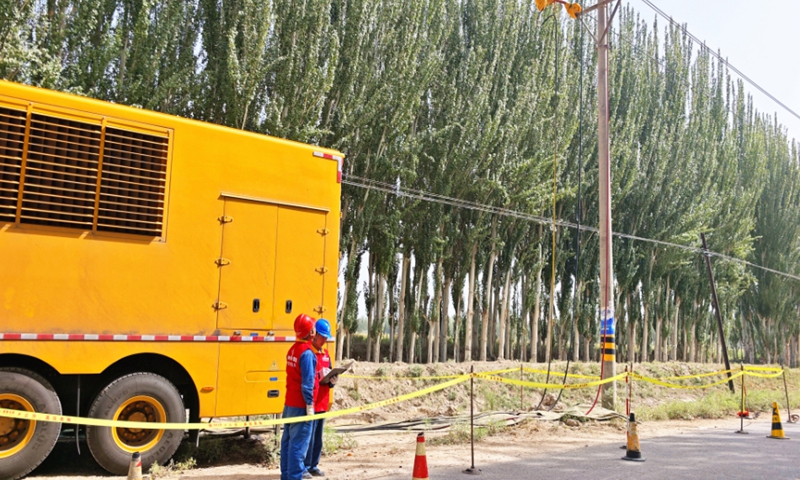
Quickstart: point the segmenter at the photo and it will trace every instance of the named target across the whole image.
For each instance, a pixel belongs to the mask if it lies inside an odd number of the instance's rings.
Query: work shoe
[[[309,479],[313,478],[311,474],[307,471],[305,471],[304,473],[303,471],[302,478],[305,479]]]
[[[323,477],[325,476],[324,472],[317,468],[315,468],[307,471],[308,474],[309,472],[312,476]]]

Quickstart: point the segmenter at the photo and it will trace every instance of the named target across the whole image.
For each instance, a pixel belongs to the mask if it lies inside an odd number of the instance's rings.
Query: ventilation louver
[[[26,112],[4,108],[0,107],[0,222],[15,222],[19,192],[19,188],[26,119]]]
[[[161,236],[165,193],[168,138],[126,131],[108,127],[105,136],[97,230],[157,236]]]
[[[101,130],[100,126],[33,113],[31,118],[28,151],[24,177],[21,222],[84,229],[91,229],[93,223]]]
[[[169,137],[137,132],[109,126],[104,129],[98,124],[44,115],[35,111],[31,113],[29,127],[26,127],[26,112],[0,107],[0,222],[14,222],[121,233],[158,237],[162,237]],[[19,210],[20,188],[22,192]],[[27,139],[27,154],[24,147]]]

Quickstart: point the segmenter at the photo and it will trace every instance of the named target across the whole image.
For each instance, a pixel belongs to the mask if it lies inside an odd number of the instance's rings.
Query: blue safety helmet
[[[334,338],[331,333],[331,327],[329,321],[323,318],[318,320],[315,325],[316,331],[319,334],[325,337],[330,340]]]

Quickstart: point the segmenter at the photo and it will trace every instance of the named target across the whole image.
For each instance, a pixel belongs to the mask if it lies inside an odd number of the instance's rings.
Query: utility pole
[[[619,6],[619,0],[609,18],[608,5],[614,0],[601,0],[595,5],[584,10],[580,16],[597,9],[597,31],[595,39],[597,48],[598,136],[599,188],[599,225],[600,287],[599,291],[601,351],[603,365],[602,370],[602,379],[610,378],[616,375],[615,323],[612,226],[611,205],[611,184],[608,85],[608,40],[609,25]],[[602,408],[614,410],[616,402],[616,382],[602,384]]]
[[[603,364],[603,379],[615,376],[615,317],[613,282],[611,195],[610,147],[608,119],[609,115],[608,88],[608,54],[607,1],[598,7],[597,20],[597,47],[598,69],[597,87],[598,95],[598,143],[599,179],[599,212],[600,288],[601,337]],[[616,402],[616,382],[610,382],[602,385],[602,406],[607,409],[614,409]]]
[[[589,12],[597,10],[597,32],[595,38],[597,46],[598,71],[597,78],[598,104],[599,217],[600,277],[599,305],[600,309],[600,326],[602,365],[602,380],[616,376],[615,324],[613,259],[611,203],[611,180],[609,126],[608,77],[609,25],[619,7],[621,1],[617,0],[613,10],[608,16],[608,6],[615,0],[600,0],[593,6],[583,9],[579,5],[562,0],[536,0],[537,6],[540,10],[554,3],[563,4],[571,17],[578,19]],[[602,407],[611,410],[615,409],[616,399],[616,381],[602,384]]]

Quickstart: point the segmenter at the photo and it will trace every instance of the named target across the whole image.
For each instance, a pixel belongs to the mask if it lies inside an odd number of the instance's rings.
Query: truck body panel
[[[36,358],[63,374],[98,374],[125,357],[150,352],[175,360],[189,373],[198,391],[200,416],[268,414],[281,412],[285,382],[285,354],[294,338],[292,322],[299,312],[329,319],[335,331],[336,281],[338,255],[341,154],[336,151],[158,113],[0,81],[0,242],[4,265],[0,272],[0,333],[144,336],[175,335],[213,337],[203,341],[0,340],[0,355],[13,354]],[[147,154],[157,168],[148,172],[139,167]],[[278,385],[279,397],[267,397]]]

